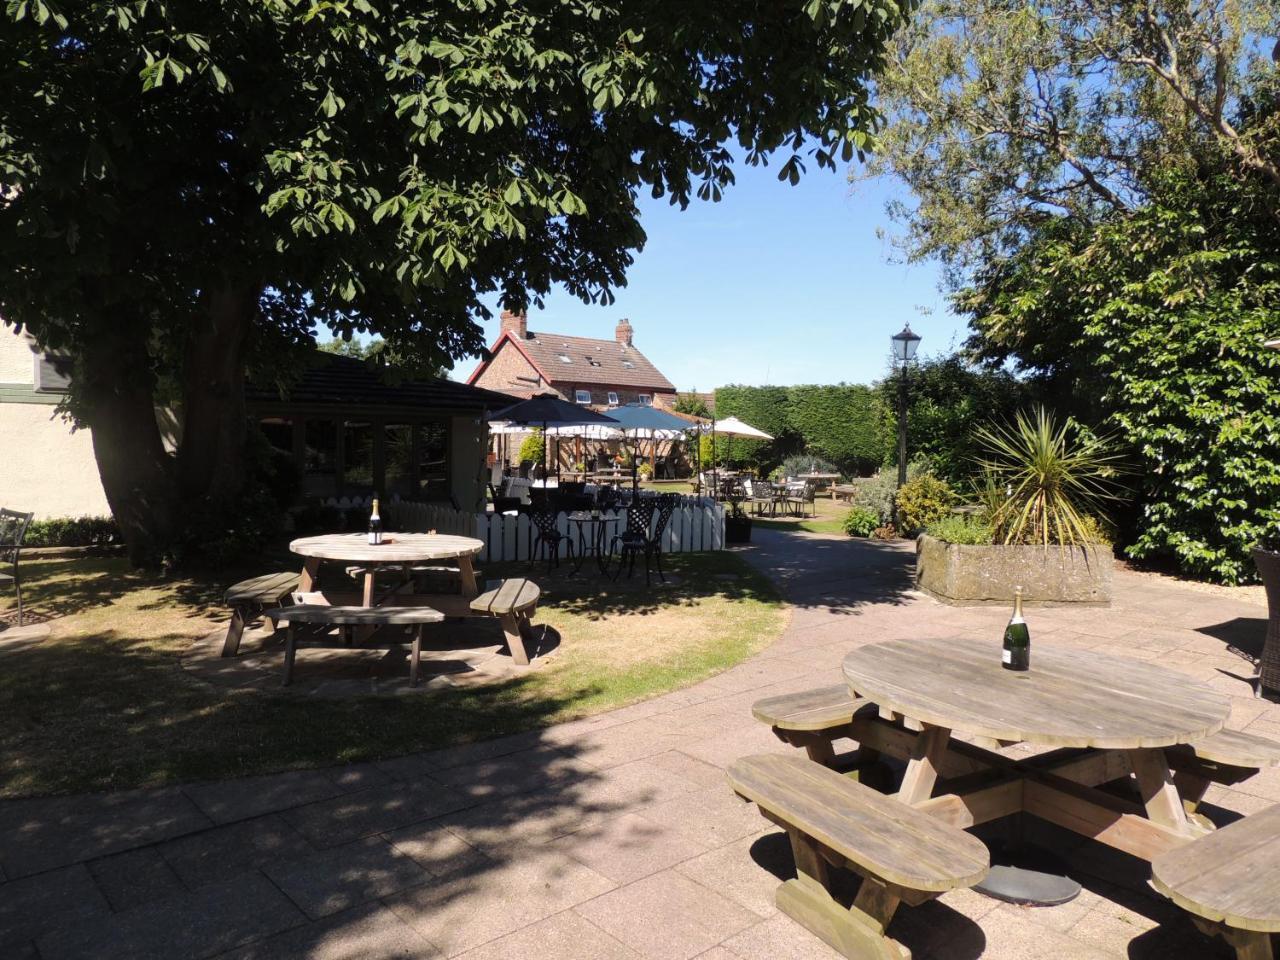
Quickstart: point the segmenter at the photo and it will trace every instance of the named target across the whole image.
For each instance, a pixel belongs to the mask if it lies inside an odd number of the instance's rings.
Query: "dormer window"
[[[638,403],[641,405],[651,405],[652,401],[652,396],[648,394],[638,394]]]
[[[609,406],[617,406],[619,402],[618,394],[614,391],[609,391],[607,396]]]
[[[575,391],[575,401],[579,404],[590,404],[592,401],[592,396],[589,390],[584,390],[580,389]]]

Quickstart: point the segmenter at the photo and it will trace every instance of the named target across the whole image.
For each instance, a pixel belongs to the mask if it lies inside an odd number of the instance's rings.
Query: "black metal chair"
[[[626,523],[624,530],[613,538],[610,554],[617,550],[618,566],[613,579],[618,580],[625,565],[629,568],[628,576],[633,575],[636,556],[642,555],[646,556],[646,573],[648,560],[646,551],[650,527],[656,502],[635,497],[625,510]]]
[[[565,543],[570,561],[575,557],[572,538],[566,533],[559,531],[556,526],[556,514],[547,510],[533,510],[528,512],[534,535],[531,540],[529,556],[530,562],[535,561],[541,553],[546,555],[548,571],[554,566],[558,567],[561,542]]]
[[[0,565],[12,564],[12,574],[0,573],[0,585],[9,580],[14,584],[17,600],[17,617],[18,627],[23,625],[24,615],[19,568],[19,559],[21,547],[30,523],[33,517],[33,513],[23,513],[0,508]]]

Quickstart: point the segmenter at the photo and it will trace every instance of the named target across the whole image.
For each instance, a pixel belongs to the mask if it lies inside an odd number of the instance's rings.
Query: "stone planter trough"
[[[963,545],[949,543],[923,533],[917,540],[916,581],[918,588],[945,603],[961,605],[1010,603],[1016,586],[1022,586],[1024,599],[1030,602],[1109,604],[1112,596],[1113,555],[1110,547],[1097,545],[1086,547],[1045,547],[1016,545]]]

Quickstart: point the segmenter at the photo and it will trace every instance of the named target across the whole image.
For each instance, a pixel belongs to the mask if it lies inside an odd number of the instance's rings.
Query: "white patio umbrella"
[[[727,436],[759,440],[774,440],[773,436],[748,424],[736,417],[731,416],[721,420],[713,420],[710,426],[712,441],[713,473],[713,488],[717,485],[718,477],[718,470],[715,457],[715,437],[717,433]]]

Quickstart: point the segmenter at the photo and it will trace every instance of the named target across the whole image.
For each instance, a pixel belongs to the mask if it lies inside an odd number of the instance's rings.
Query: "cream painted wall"
[[[111,515],[103,492],[88,430],[75,431],[55,413],[53,405],[29,403],[0,403],[0,448],[8,452],[0,461],[0,505],[13,509],[33,512],[40,518],[91,515]]]
[[[10,328],[4,327],[0,329],[0,383],[17,384],[35,384],[35,355],[32,350],[30,339],[24,334],[15,334]]]

